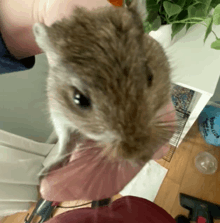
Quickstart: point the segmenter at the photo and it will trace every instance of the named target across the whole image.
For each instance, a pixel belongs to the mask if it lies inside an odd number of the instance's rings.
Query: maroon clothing
[[[100,207],[95,209],[89,208],[81,208],[66,212],[56,216],[45,223],[113,223],[111,222],[118,223],[175,223],[175,220],[163,209],[157,205],[145,199],[137,197],[131,196],[125,196],[113,202],[110,206]]]

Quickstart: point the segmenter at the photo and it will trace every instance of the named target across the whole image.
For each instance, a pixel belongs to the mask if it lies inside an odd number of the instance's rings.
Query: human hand
[[[18,59],[29,57],[34,55],[42,53],[41,49],[37,45],[33,34],[32,29],[33,24],[39,22],[49,26],[54,22],[70,15],[75,7],[80,6],[85,7],[90,10],[96,8],[113,5],[107,0],[64,0],[66,1],[60,0],[0,0],[0,31],[2,35],[4,41],[9,51],[13,55]]]

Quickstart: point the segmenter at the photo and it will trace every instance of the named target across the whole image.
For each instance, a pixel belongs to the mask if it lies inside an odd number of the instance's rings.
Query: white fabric
[[[168,171],[168,170],[153,160],[150,160],[142,169],[129,183],[120,193],[121,195],[126,196],[134,196],[144,198],[153,202],[154,202],[155,199],[164,179]]]
[[[19,212],[24,211],[28,211],[31,205],[29,202],[38,202],[38,194],[37,187],[39,184],[39,180],[37,175],[43,167],[42,163],[51,150],[56,144],[49,144],[36,142],[23,137],[18,136],[2,130],[0,130],[0,217],[10,215]]]

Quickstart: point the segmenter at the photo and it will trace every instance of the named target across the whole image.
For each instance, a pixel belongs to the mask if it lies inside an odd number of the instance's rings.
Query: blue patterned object
[[[194,94],[194,91],[180,86],[175,84],[172,84],[172,99],[175,109],[183,113],[188,114],[189,111],[188,110],[189,107]]]
[[[220,146],[220,105],[207,105],[203,110],[200,115],[198,119],[199,127],[199,129],[202,135],[207,143],[216,146]]]

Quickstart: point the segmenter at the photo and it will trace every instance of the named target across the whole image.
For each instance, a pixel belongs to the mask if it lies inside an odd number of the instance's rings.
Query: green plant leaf
[[[197,16],[204,17],[206,17],[208,15],[208,11],[209,7],[210,4],[205,6],[205,5],[201,3],[202,4],[196,4],[195,6],[197,10]]]
[[[211,48],[218,50],[220,50],[220,39],[219,39],[215,41],[211,44]]]
[[[220,25],[220,4],[219,4],[215,7],[213,15],[213,23],[216,25]]]
[[[145,21],[143,25],[144,25],[144,32],[146,33],[150,33],[152,30],[152,25],[147,21]]]
[[[152,10],[150,11],[149,12],[149,13],[146,19],[149,23],[153,23],[155,19],[156,19],[158,15],[157,11]]]
[[[198,4],[194,6],[192,5],[188,7],[188,16],[189,18],[193,17],[197,17],[204,18],[207,16],[207,11],[202,4]]]
[[[188,31],[190,27],[194,26],[196,24],[188,23],[186,25],[186,34],[187,32]]]
[[[144,29],[145,33],[149,33],[149,32],[158,30],[160,28],[161,24],[161,20],[160,16],[157,16],[155,20],[151,23],[147,20],[143,23],[144,27]]]
[[[186,2],[186,0],[177,0],[176,4],[180,6],[182,8],[183,8]]]
[[[130,4],[132,0],[125,0],[126,5],[130,5]]]
[[[169,20],[170,20],[170,23],[175,22],[189,18],[188,17],[188,11],[187,10],[183,10],[177,15],[172,16]]]
[[[187,19],[188,17],[188,11],[187,10],[183,10],[176,16],[176,20],[174,21],[184,20],[182,19]]]
[[[173,15],[179,14],[182,10],[182,9],[179,5],[171,3],[167,1],[166,1],[162,3],[164,4],[163,5],[166,12],[169,17],[171,17]]]
[[[195,17],[196,12],[196,8],[192,5],[188,7],[188,17],[191,18],[191,17]]]
[[[220,3],[219,4],[215,7],[213,15],[216,14],[220,14]],[[220,2],[220,1],[220,0],[218,1]]]
[[[172,40],[177,33],[178,33],[184,28],[185,24],[186,23],[176,23],[172,24],[172,31],[171,38]]]
[[[210,5],[212,1],[213,0],[197,0],[198,3],[202,3],[204,8],[204,11],[207,12]]]
[[[152,30],[155,31],[159,29],[161,25],[161,21],[160,16],[157,16],[157,17],[152,24]]]
[[[215,8],[219,3],[220,5],[220,0],[212,0],[211,5],[210,3],[211,7]]]
[[[213,23],[216,25],[220,25],[220,13],[219,15],[213,16]]]
[[[187,8],[188,14],[188,18],[192,18],[192,19],[188,21],[190,22],[195,22],[195,24],[191,23],[187,23],[186,26],[186,34],[187,32],[189,29],[189,28],[193,26],[197,23],[200,23],[197,21],[193,20],[193,17],[200,17],[206,15],[204,14],[206,13],[197,11],[197,9],[198,5],[197,7],[192,5]]]
[[[146,0],[146,8],[148,12],[153,11],[154,11],[158,12],[160,7],[160,5],[154,0]]]
[[[204,19],[204,23],[205,22],[208,27],[212,19],[212,17],[207,17],[209,18]]]
[[[185,5],[187,7],[193,4],[194,0],[186,0]]]
[[[213,18],[209,18],[210,20],[209,19],[209,24],[208,24],[207,29],[205,35],[204,42],[204,44],[208,36],[211,32],[212,30]],[[206,21],[208,22],[208,20]]]
[[[210,5],[210,4],[212,0],[197,0],[195,1],[206,5]]]
[[[214,7],[210,6],[207,11],[208,16],[209,14],[212,15],[211,11],[213,8]]]

